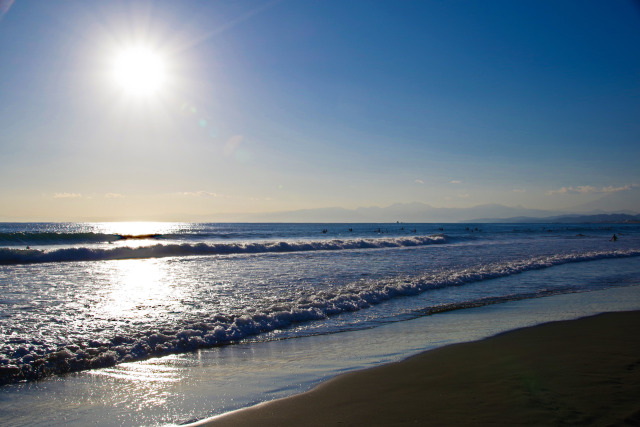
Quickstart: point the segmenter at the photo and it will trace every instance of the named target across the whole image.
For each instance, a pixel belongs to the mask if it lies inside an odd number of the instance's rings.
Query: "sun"
[[[157,94],[162,90],[166,83],[167,77],[166,65],[163,56],[152,48],[145,46],[132,46],[123,49],[116,54],[113,63],[113,77],[116,84],[125,94],[137,97],[145,97]]]

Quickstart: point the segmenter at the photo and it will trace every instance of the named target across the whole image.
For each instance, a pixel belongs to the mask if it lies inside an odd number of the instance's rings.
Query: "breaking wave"
[[[355,249],[368,249],[423,246],[433,244],[441,244],[456,240],[441,234],[436,235],[389,238],[338,239],[330,240],[259,242],[239,243],[156,244],[148,246],[134,247],[97,248],[83,247],[46,250],[0,248],[0,264],[18,264],[41,263],[73,261],[92,261],[168,257],[179,256],[282,253],[313,251],[331,251]]]
[[[303,322],[325,319],[338,314],[365,309],[397,297],[415,295],[434,289],[456,286],[507,276],[563,264],[612,258],[640,257],[640,250],[617,250],[535,257],[513,261],[493,263],[455,270],[448,270],[415,276],[368,282],[357,282],[335,291],[323,291],[291,301],[282,301],[260,310],[250,310],[233,314],[223,313],[211,313],[192,321],[186,321],[173,327],[156,330],[149,330],[128,336],[117,335],[107,339],[69,343],[56,348],[47,347],[36,341],[17,337],[6,344],[0,356],[0,384],[42,378],[50,375],[109,366],[119,363],[227,344],[252,336],[288,327]],[[544,290],[536,293],[525,293],[495,298],[466,300],[458,303],[425,307],[422,313],[429,314],[491,304],[508,300],[530,298],[557,292]]]

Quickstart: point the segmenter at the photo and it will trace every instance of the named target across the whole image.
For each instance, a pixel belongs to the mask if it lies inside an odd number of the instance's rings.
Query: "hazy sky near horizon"
[[[640,5],[633,0],[591,1],[393,1],[389,0],[175,1],[0,0],[0,201],[0,220],[164,219],[193,221],[215,213],[279,211],[304,208],[378,206],[418,201],[441,207],[464,207],[487,203],[547,209],[568,209],[611,194],[638,194],[640,171]],[[140,48],[136,57],[152,51],[165,76],[153,91],[141,94],[115,81],[113,69],[116,59],[133,46]],[[141,86],[156,78],[153,68],[139,76]]]

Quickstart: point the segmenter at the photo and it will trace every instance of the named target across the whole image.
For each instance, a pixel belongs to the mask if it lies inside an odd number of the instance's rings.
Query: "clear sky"
[[[518,1],[413,1],[381,0],[185,1],[0,0],[0,220],[202,219],[209,214],[236,212],[265,212],[324,207],[386,206],[395,203],[423,202],[439,207],[465,207],[488,203],[547,209],[570,209],[611,194],[628,195],[640,210],[640,5],[632,0]]]

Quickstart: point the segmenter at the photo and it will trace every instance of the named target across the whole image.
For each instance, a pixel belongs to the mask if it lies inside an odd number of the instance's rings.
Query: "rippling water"
[[[606,287],[637,283],[637,271],[632,268],[610,283],[551,276],[549,281],[526,281],[526,272],[567,264],[600,262],[606,270],[606,260],[640,259],[640,225],[631,224],[525,224],[440,225],[434,224],[241,224],[111,223],[105,224],[0,224],[0,381],[5,383],[40,378],[59,373],[110,366],[117,363],[231,343],[248,338],[258,341],[337,332],[368,327],[432,313],[552,294],[590,291]],[[489,280],[522,275],[519,281]],[[618,241],[609,240],[615,232]]]

